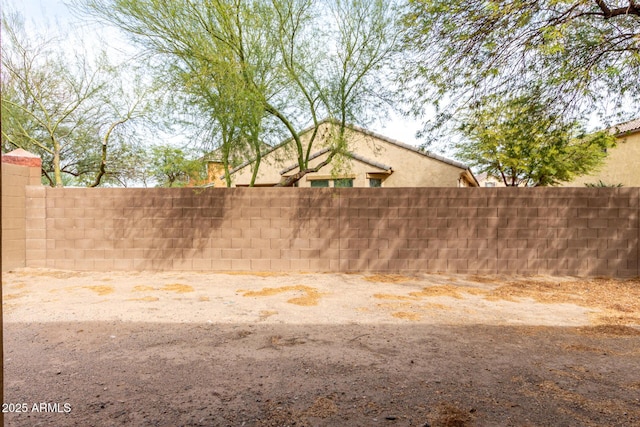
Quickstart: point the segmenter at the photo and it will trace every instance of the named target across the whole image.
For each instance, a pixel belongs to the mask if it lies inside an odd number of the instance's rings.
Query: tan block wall
[[[27,238],[27,265],[80,270],[255,270],[337,272],[436,272],[482,274],[542,274],[592,276],[636,276],[640,274],[638,258],[640,188],[601,189],[579,188],[494,188],[311,189],[303,188],[164,189],[76,189],[30,188],[27,210],[30,220]]]
[[[2,204],[1,208],[2,220],[2,271],[25,266],[26,248],[26,197],[25,186],[39,184],[40,178],[40,167],[8,163],[3,161],[2,166]]]

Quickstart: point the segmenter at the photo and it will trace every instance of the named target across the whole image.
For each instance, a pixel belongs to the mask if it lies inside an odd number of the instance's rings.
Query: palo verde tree
[[[458,130],[465,138],[464,142],[457,145],[457,156],[479,172],[500,178],[506,186],[547,186],[561,183],[594,170],[600,165],[606,156],[606,150],[615,144],[615,135],[605,131],[590,134],[586,134],[576,121],[566,121],[561,112],[552,110],[547,102],[539,97],[539,93],[535,92],[506,99],[499,96],[485,97],[482,103],[476,103],[471,107],[463,118]]]
[[[189,159],[182,149],[165,145],[152,147],[150,150],[150,161],[147,169],[150,177],[154,179],[159,187],[181,187],[186,185],[192,180],[197,181],[202,178],[204,170],[204,166],[203,162],[196,159]]]
[[[62,51],[60,38],[28,37],[24,29],[20,15],[3,15],[2,84],[2,149],[22,148],[40,155],[43,161],[42,172],[44,180],[51,186],[61,186],[67,183],[78,185],[97,186],[105,182],[116,184],[118,180],[111,180],[116,175],[123,175],[123,169],[119,163],[120,154],[128,150],[124,144],[130,144],[134,139],[129,125],[142,114],[142,92],[123,88],[116,69],[108,64],[103,54],[92,60],[82,53]]]
[[[407,55],[406,83],[412,87],[413,100],[418,110],[425,101],[433,101],[439,109],[441,124],[469,105],[488,95],[520,93],[533,83],[542,89],[546,99],[563,109],[564,116],[581,120],[594,111],[637,115],[640,96],[638,81],[640,74],[640,3],[636,0],[497,0],[472,2],[460,0],[410,0],[404,18]]]
[[[254,149],[246,154],[254,160],[254,179],[260,159],[261,148],[265,141],[289,137],[295,150],[301,173],[280,184],[292,185],[305,174],[317,170],[346,148],[344,134],[347,121],[362,121],[366,107],[373,105],[384,87],[376,76],[390,60],[396,40],[396,28],[393,24],[393,11],[383,0],[212,0],[201,2],[182,0],[167,2],[156,0],[76,0],[75,4],[81,10],[115,25],[125,31],[146,53],[148,58],[176,83],[199,108],[202,115],[211,121],[223,153],[233,152],[243,144]],[[309,168],[309,159],[318,143],[318,130],[324,118],[331,118],[338,126],[330,140],[331,154],[321,166]],[[310,123],[311,130],[307,139],[301,136]]]

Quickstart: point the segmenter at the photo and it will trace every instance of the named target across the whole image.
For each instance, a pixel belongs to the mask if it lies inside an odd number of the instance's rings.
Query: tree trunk
[[[330,163],[337,151],[331,151],[326,159],[315,167],[313,168],[308,168],[301,170],[297,173],[289,177],[285,178],[285,180],[275,185],[275,187],[290,187],[292,186],[308,173],[314,173],[319,171],[323,167]]]

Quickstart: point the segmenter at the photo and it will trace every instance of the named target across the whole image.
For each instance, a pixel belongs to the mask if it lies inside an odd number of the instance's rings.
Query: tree
[[[545,101],[539,98],[539,93],[504,100],[499,97],[493,97],[473,106],[464,118],[458,130],[469,140],[457,144],[457,156],[467,162],[479,172],[500,178],[506,186],[544,186],[555,185],[592,171],[600,165],[606,156],[606,150],[615,144],[615,136],[611,133],[604,131],[586,135],[577,122],[564,120],[561,112],[553,112]]]
[[[142,102],[146,94],[139,84],[133,91],[124,87],[118,69],[108,64],[104,55],[100,55],[93,60],[83,53],[67,54],[60,47],[62,42],[61,38],[28,37],[24,31],[21,17],[3,15],[2,84],[2,145],[4,150],[16,147],[22,148],[40,155],[43,161],[42,171],[44,180],[54,187],[68,184],[97,186],[104,182],[110,182],[111,177],[121,168],[118,162],[119,156],[115,155],[108,161],[108,152],[115,154],[126,150],[124,144],[133,144],[135,131],[130,127],[147,109]]]
[[[74,3],[83,11],[113,24],[122,29],[145,50],[148,56],[181,91],[188,94],[193,104],[209,122],[223,153],[236,151],[230,146],[244,145],[251,148],[246,158],[254,160],[254,178],[257,173],[263,144],[267,141],[281,139],[287,134],[292,140],[301,173],[281,184],[293,185],[297,179],[317,168],[308,168],[320,122],[327,117],[334,119],[339,126],[331,141],[332,150],[326,163],[345,149],[344,130],[348,120],[362,121],[362,113],[384,90],[376,75],[389,62],[396,40],[393,12],[383,0],[318,1],[314,0],[215,0],[200,2],[185,0],[168,2],[153,0],[78,0]],[[303,139],[301,134],[311,124],[310,138]],[[222,158],[227,170],[228,158]]]
[[[460,0],[410,0],[405,17],[405,45],[409,51],[406,78],[412,89],[418,111],[426,100],[437,104],[441,124],[469,104],[488,95],[526,93],[532,84],[544,89],[546,98],[563,108],[565,116],[580,120],[596,109],[601,112],[608,110],[637,114],[640,96],[637,86],[640,73],[640,4],[635,0],[497,0],[472,2]]]
[[[151,150],[149,173],[156,181],[159,186],[164,187],[185,186],[192,180],[197,180],[201,178],[204,171],[204,165],[202,161],[189,159],[181,149],[165,145],[153,147]]]

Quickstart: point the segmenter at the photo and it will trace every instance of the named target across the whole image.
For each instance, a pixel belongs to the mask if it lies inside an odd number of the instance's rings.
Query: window
[[[338,188],[342,188],[353,187],[353,179],[336,179],[334,182],[334,187]]]
[[[495,187],[496,185],[496,183],[494,182],[485,182],[485,187]]]
[[[370,179],[369,180],[369,187],[376,188],[381,187],[382,180],[380,179],[372,178]]]
[[[320,188],[329,187],[329,180],[312,180],[310,181],[311,187],[317,188]]]

